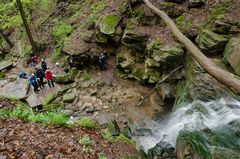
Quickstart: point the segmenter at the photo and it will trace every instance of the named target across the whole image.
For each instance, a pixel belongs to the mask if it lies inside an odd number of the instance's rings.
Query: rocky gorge
[[[30,88],[28,82],[16,77],[17,72],[24,69],[30,74],[34,68],[26,68],[30,45],[27,40],[26,36],[20,28],[11,30],[8,34],[10,39],[16,43],[13,48],[9,48],[8,44],[1,41],[1,45],[10,53],[1,55],[0,69],[4,77],[0,79],[1,94],[4,98],[20,100],[32,108],[40,111],[61,110],[74,121],[81,117],[88,117],[96,121],[102,129],[108,128],[111,135],[125,134],[125,141],[133,143],[128,137],[135,140],[138,150],[137,155],[123,156],[123,157],[159,159],[238,159],[240,155],[240,112],[239,95],[230,88],[224,85],[212,76],[190,55],[188,50],[174,36],[162,19],[158,16],[141,0],[123,0],[119,1],[109,0],[80,0],[68,1],[54,0],[49,2],[47,11],[40,3],[30,15],[32,23],[31,29],[34,39],[38,39],[38,45],[44,48],[37,56],[46,57],[50,67],[57,61],[61,63],[61,71],[55,74],[54,80],[57,84],[54,89],[44,89],[36,95]],[[183,34],[187,36],[207,57],[219,67],[240,77],[240,31],[239,0],[153,0],[152,4],[169,15]],[[101,72],[98,68],[98,57],[100,52],[104,52],[107,60],[107,70]],[[63,74],[63,69],[68,67],[67,61],[71,58],[75,66],[68,72]],[[131,138],[124,130],[126,120],[131,130]]]

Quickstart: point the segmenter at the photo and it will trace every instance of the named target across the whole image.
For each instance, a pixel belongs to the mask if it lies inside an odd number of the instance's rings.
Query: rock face
[[[236,74],[239,76],[240,76],[240,39],[239,37],[237,38],[231,38],[227,44],[224,52],[224,57],[231,66]]]
[[[229,89],[214,79],[214,78],[204,71],[202,67],[194,60],[190,57],[185,57],[185,66],[186,70],[185,77],[186,80],[178,83],[177,90],[177,100],[174,109],[178,108],[178,104],[191,102],[193,100],[200,100],[207,101],[215,99],[217,99],[225,97],[229,97],[236,98],[237,96]]]
[[[26,98],[27,93],[29,86],[27,79],[19,79],[15,81],[7,84],[3,89],[3,95],[7,98],[11,98],[22,99]]]
[[[137,49],[137,50],[142,51],[144,50],[146,46],[146,42],[148,38],[146,35],[142,35],[138,33],[131,31],[125,30],[124,34],[122,38],[122,43],[126,46]]]
[[[155,49],[153,52],[152,57],[155,61],[159,62],[162,67],[165,68],[172,66],[176,66],[178,64],[182,62],[182,58],[184,53],[183,49],[181,47],[177,47],[163,46],[164,47],[159,47],[159,49]]]
[[[223,35],[220,35],[215,33],[210,30],[205,29],[201,31],[200,32],[196,39],[196,41],[201,50],[205,52],[206,54],[211,55],[215,55],[220,53],[224,50],[226,43],[227,45],[228,40],[227,36]]]
[[[0,64],[0,71],[8,68],[13,66],[13,65],[12,61],[8,60],[3,60],[5,61],[1,61]]]

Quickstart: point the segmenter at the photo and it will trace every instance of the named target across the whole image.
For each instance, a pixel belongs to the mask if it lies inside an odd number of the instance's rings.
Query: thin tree
[[[185,36],[177,27],[172,19],[164,12],[160,10],[150,3],[149,0],[143,0],[146,5],[165,22],[172,32],[174,36],[179,42],[183,44],[188,51],[188,52],[205,70],[207,72],[212,76],[218,81],[238,93],[240,93],[240,80],[233,74],[229,72],[224,70],[219,67],[209,59],[194,45],[192,41]]]
[[[21,1],[22,0],[16,0],[18,9],[21,15],[22,21],[23,19],[23,23],[25,27],[28,37],[32,47],[32,51],[33,51],[35,55],[37,51],[37,48],[32,36],[31,31],[30,33],[30,29],[27,22],[25,14],[23,8]]]
[[[0,28],[0,33],[2,36],[4,38],[11,48],[14,46],[10,39],[9,39],[7,35],[6,36]]]

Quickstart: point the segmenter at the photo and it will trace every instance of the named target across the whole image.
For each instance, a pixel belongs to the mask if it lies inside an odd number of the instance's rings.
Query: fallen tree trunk
[[[203,67],[203,69],[211,75],[218,81],[229,88],[237,93],[240,93],[240,80],[237,79],[237,76],[229,72],[222,69],[215,64],[209,59],[194,45],[192,41],[187,38],[177,27],[172,19],[164,12],[160,10],[150,3],[149,0],[143,0],[146,5],[165,22],[172,32],[173,36],[187,49],[189,54]]]

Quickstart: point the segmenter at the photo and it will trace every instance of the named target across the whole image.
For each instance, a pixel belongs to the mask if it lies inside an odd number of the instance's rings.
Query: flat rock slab
[[[0,64],[0,71],[8,68],[13,66],[13,62],[9,60],[4,60],[6,61],[1,61]]]
[[[39,98],[39,95],[35,93],[32,93],[26,100],[29,105],[29,106],[33,108],[34,107],[40,106],[44,98],[41,98],[41,95]]]
[[[26,95],[29,87],[28,80],[26,79],[19,79],[15,81],[7,84],[3,87],[3,91],[1,92],[3,96],[9,98],[22,99],[26,98]]]

